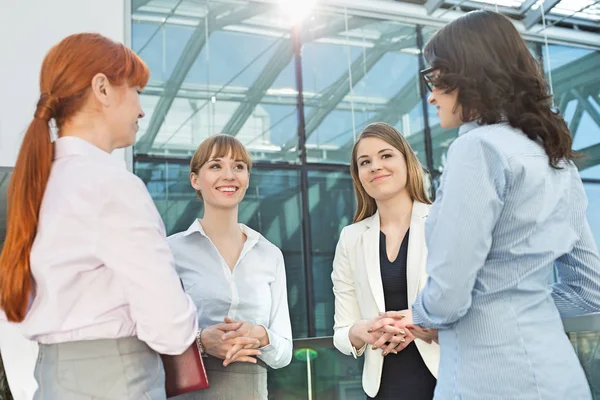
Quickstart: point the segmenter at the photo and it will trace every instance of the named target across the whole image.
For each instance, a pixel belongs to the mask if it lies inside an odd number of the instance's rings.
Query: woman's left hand
[[[252,345],[234,344],[230,350],[227,353],[223,364],[225,367],[230,364],[237,361],[242,357],[246,356],[247,350],[253,350],[257,348],[261,348],[266,346],[270,343],[266,329],[263,326],[241,321],[236,321],[225,316],[225,323],[233,323],[237,322],[242,324],[237,330],[232,330],[227,332],[222,336],[222,340],[225,342],[233,340],[239,337],[249,337],[258,339],[260,343],[258,346]]]
[[[371,328],[371,330],[379,330],[387,325],[394,324],[397,326],[401,325],[410,331],[414,337],[429,343],[433,341],[437,342],[438,336],[438,331],[434,329],[427,329],[413,324],[412,315],[412,310],[408,309],[407,310],[397,311],[389,311],[384,313],[380,313],[380,318]]]

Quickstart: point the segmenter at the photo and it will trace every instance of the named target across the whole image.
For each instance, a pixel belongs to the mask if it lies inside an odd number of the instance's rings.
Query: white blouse
[[[197,306],[199,327],[203,328],[216,324],[223,323],[226,316],[230,318],[264,326],[267,331],[270,344],[261,349],[262,354],[257,357],[273,368],[280,368],[289,364],[292,356],[292,333],[288,306],[284,260],[281,251],[257,232],[242,224],[240,228],[247,238],[239,258],[232,271],[215,246],[203,230],[199,220],[195,220],[188,230],[169,236],[168,241],[174,255],[177,269],[186,291],[192,298]]]
[[[35,292],[28,312],[20,327],[26,337],[47,344],[74,341],[136,336],[160,354],[181,354],[194,340],[196,329],[196,309],[190,298],[183,292],[166,239],[163,223],[143,182],[127,170],[124,162],[83,140],[75,137],[61,137],[55,143],[53,164],[40,211],[38,230],[31,253],[31,270],[35,283]]]

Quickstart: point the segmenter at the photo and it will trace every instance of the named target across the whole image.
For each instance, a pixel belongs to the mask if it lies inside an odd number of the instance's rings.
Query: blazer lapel
[[[385,302],[380,267],[379,249],[380,225],[379,216],[378,212],[371,217],[367,224],[367,230],[363,233],[362,238],[363,253],[365,258],[364,263],[366,270],[370,287],[374,297],[377,307],[380,312],[385,312]]]
[[[412,305],[416,298],[419,288],[421,276],[424,274],[426,259],[425,227],[425,223],[428,212],[428,205],[415,201],[414,200],[410,226],[407,260],[407,290],[409,307]]]

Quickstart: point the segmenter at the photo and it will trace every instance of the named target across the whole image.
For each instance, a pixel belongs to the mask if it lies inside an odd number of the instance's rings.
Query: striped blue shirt
[[[507,123],[481,126],[473,122],[462,125],[458,138],[449,149],[446,168],[426,225],[428,282],[413,305],[413,322],[424,327],[439,329],[441,359],[435,399],[487,400],[552,399],[588,400],[592,397],[583,370],[563,329],[561,318],[600,311],[600,257],[586,218],[587,199],[577,169],[571,162],[561,162],[562,169],[550,168],[544,148]],[[558,275],[558,284],[550,285],[554,266]]]

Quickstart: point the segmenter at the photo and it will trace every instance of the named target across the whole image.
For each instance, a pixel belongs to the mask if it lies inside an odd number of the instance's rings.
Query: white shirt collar
[[[258,242],[261,236],[261,234],[250,228],[244,224],[239,224],[240,229],[246,236],[248,242]],[[208,238],[207,234],[204,231],[199,219],[195,219],[188,229],[183,233],[183,236],[188,236],[196,232],[200,233],[203,236]]]
[[[97,147],[86,140],[73,136],[64,136],[66,137],[61,137],[55,140],[54,145],[54,160],[69,156],[78,155],[90,157],[102,162],[107,162],[127,168],[126,167],[125,161],[114,156]]]

